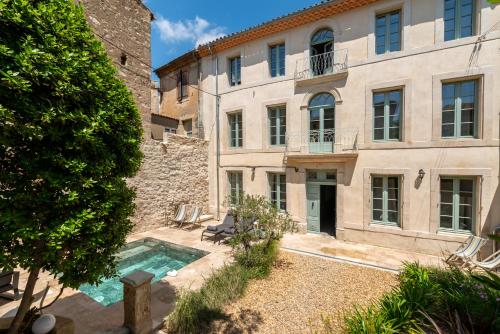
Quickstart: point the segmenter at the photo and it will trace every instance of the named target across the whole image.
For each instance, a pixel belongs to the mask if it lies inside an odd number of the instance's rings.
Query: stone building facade
[[[151,109],[151,59],[150,55],[151,49],[150,37],[151,31],[151,21],[155,19],[152,13],[140,0],[79,0],[85,10],[88,20],[96,35],[100,38],[113,62],[118,69],[118,73],[132,92],[142,116],[145,138],[150,139]]]
[[[208,212],[208,142],[201,139],[171,134],[166,134],[163,142],[157,141],[151,141],[142,147],[145,157],[143,166],[139,172],[129,183],[136,188],[136,213],[133,219],[136,225],[135,232],[144,231],[163,226],[172,219],[179,205],[183,204],[200,206],[204,213]]]
[[[161,139],[162,132],[174,133],[187,136],[202,137],[202,127],[198,116],[201,97],[198,88],[200,77],[200,66],[196,52],[190,52],[155,70],[155,72],[160,79],[159,85],[160,91],[160,100],[158,114],[153,116],[152,121],[152,134],[154,139]],[[166,118],[177,121],[177,125],[171,122],[167,125]]]

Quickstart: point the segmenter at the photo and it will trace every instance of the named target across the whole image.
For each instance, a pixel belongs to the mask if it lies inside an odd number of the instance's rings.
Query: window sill
[[[437,232],[438,235],[460,236],[463,236],[468,237],[474,234],[470,231],[464,230],[453,230],[451,229],[439,228]]]
[[[401,226],[397,224],[393,223],[388,223],[375,221],[371,221],[370,224],[371,227],[376,227],[391,228],[399,230],[402,230]]]

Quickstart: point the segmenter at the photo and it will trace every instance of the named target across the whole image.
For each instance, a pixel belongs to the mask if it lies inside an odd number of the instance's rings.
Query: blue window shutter
[[[277,48],[276,46],[272,46],[270,49],[270,68],[271,76],[273,77],[277,76],[277,56],[276,58],[277,52]]]
[[[279,58],[279,75],[283,76],[284,74],[285,76],[285,44],[282,44],[278,46]]]

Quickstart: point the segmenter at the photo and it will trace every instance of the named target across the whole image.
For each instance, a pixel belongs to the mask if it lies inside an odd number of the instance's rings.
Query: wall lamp
[[[423,179],[426,173],[425,172],[423,169],[420,169],[418,172],[418,176],[420,179],[421,180]]]

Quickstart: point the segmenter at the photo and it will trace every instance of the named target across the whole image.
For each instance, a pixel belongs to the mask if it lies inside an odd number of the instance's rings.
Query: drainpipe
[[[218,87],[218,57],[216,54],[215,59],[216,93],[216,152],[216,183],[217,191],[216,189],[217,195],[217,220],[220,221],[220,124],[219,120],[220,116],[220,99]]]
[[[215,87],[216,109],[215,121],[216,123],[216,193],[217,199],[216,197],[217,211],[217,220],[220,221],[220,124],[219,120],[220,116],[220,99],[218,87],[218,56],[213,54],[210,43],[208,49],[212,57],[213,61],[215,56]]]

